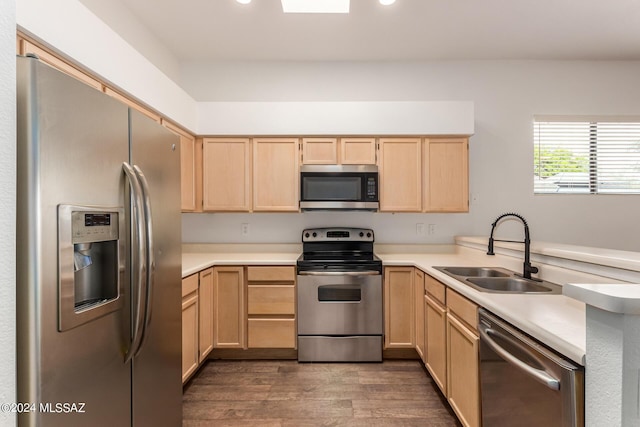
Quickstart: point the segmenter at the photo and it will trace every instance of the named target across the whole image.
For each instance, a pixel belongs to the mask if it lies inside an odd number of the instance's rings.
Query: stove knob
[[[371,233],[369,232],[367,232],[367,237],[370,238],[371,237]]]
[[[361,238],[365,235],[364,234],[363,232],[360,232],[359,235]]]
[[[309,238],[310,234],[307,232],[306,234],[305,232],[305,237],[308,238]]]
[[[316,232],[312,232],[314,233],[312,234],[314,238],[317,237],[317,233]]]

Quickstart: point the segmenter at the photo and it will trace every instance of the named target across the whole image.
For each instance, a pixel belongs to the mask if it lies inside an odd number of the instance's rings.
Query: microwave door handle
[[[136,298],[135,310],[132,314],[133,332],[129,348],[125,356],[125,364],[132,360],[139,349],[142,342],[144,322],[144,309],[146,289],[147,264],[146,255],[146,231],[142,219],[143,213],[142,188],[138,179],[132,167],[124,161],[123,168],[130,186],[132,202],[131,208],[132,222],[132,230],[136,237],[136,242],[135,247],[131,241],[132,253],[134,250],[137,260],[137,265],[131,267],[137,271],[135,283],[131,282],[131,297],[133,298],[135,292]]]
[[[548,372],[534,368],[518,358],[499,345],[496,341],[492,339],[490,335],[495,335],[507,341],[511,344],[527,353],[532,357],[539,360],[540,359],[521,345],[515,342],[507,336],[485,326],[481,325],[479,329],[479,333],[483,341],[494,351],[507,362],[511,364],[540,383],[553,390],[560,390],[560,380],[550,375]]]
[[[153,228],[151,205],[148,183],[144,174],[138,166],[134,164],[133,168],[141,184],[142,190],[142,196],[144,207],[144,225],[146,233],[146,247],[147,251],[146,256],[147,267],[146,286],[145,309],[142,338],[138,352],[139,352],[143,345],[146,337],[146,332],[151,322],[153,303],[153,299],[155,275],[155,258],[154,251]]]

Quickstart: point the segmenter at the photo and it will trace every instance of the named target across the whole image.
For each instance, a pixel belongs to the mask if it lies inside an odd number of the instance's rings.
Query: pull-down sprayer
[[[524,260],[522,277],[526,279],[532,279],[531,273],[532,274],[538,273],[538,268],[531,265],[530,260],[530,234],[528,225],[526,221],[521,215],[514,213],[506,213],[499,216],[492,224],[488,247],[487,255],[494,255],[494,241],[518,243],[524,243]],[[514,217],[520,220],[524,226],[524,235],[525,233],[524,241],[502,240],[494,239],[493,237],[494,231],[499,221],[506,217]]]

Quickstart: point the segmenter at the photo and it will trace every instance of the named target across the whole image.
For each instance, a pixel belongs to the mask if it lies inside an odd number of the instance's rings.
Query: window
[[[611,118],[569,117],[534,117],[534,193],[539,194],[555,193],[610,194],[640,194],[640,118],[616,120]]]

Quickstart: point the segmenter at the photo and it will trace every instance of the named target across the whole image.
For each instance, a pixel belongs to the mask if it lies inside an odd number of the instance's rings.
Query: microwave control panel
[[[367,199],[370,200],[376,200],[378,199],[377,192],[377,185],[376,181],[378,181],[373,177],[368,177],[367,180]]]

